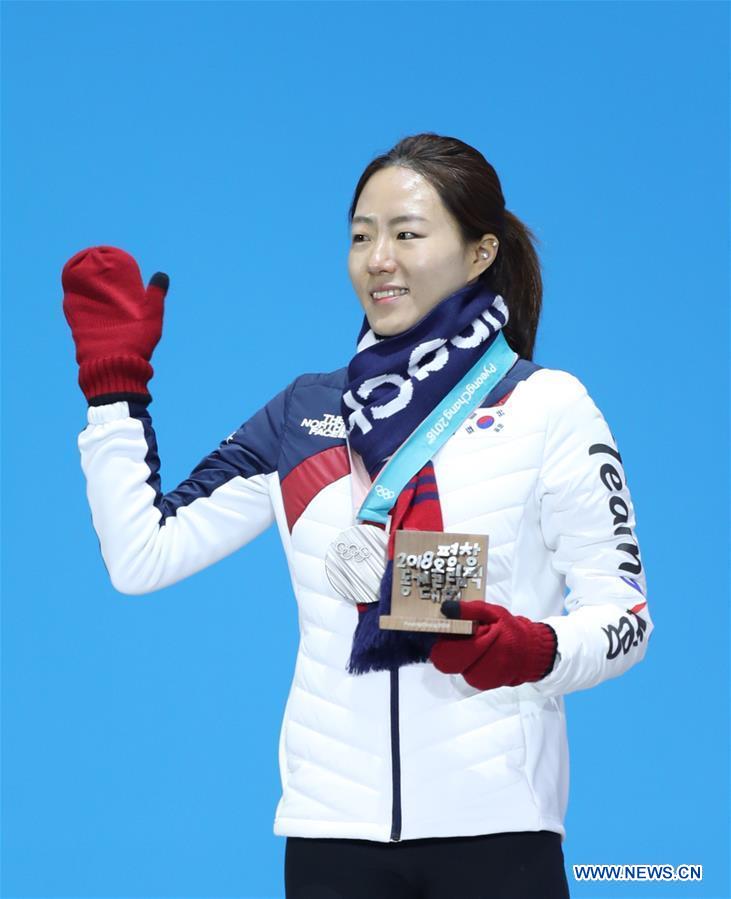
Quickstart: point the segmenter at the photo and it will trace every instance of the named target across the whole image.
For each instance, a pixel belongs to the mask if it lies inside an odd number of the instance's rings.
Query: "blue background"
[[[153,405],[165,489],[171,490],[207,452],[299,373],[337,368],[351,357],[362,315],[347,275],[347,208],[363,166],[403,136],[425,130],[457,136],[481,149],[501,176],[508,207],[537,232],[545,279],[545,308],[535,359],[572,372],[585,382],[617,438],[634,498],[655,626],[646,660],[623,677],[568,697],[572,772],[566,863],[702,863],[705,879],[694,884],[569,884],[574,897],[729,897],[727,485],[728,231],[728,5],[721,3],[5,3],[3,4],[4,313],[3,897],[282,897],[284,840],[271,832],[279,788],[276,743],[298,643],[296,609],[276,531],[188,581],[144,597],[123,597],[110,586],[93,532],[76,445],[86,411],[61,302],[60,269],[70,255],[92,244],[116,244],[135,254],[146,277],[161,269],[171,274],[163,339],[154,356]]]

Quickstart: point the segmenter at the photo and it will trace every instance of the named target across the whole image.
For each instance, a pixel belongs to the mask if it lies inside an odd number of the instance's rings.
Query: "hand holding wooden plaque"
[[[414,530],[397,530],[395,537],[393,576],[391,599],[391,615],[380,615],[380,628],[385,629],[454,634],[473,634],[475,621],[447,618],[441,614],[441,603],[447,600],[485,600],[486,582],[488,535],[463,534]]]

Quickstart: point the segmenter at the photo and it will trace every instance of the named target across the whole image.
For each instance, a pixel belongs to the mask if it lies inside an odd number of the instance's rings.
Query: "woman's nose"
[[[392,248],[387,241],[373,243],[368,259],[368,270],[374,272],[386,269],[391,271],[395,266],[395,261],[393,255]]]

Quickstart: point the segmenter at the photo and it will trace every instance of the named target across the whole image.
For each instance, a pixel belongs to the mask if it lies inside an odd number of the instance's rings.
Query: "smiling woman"
[[[351,359],[337,371],[300,375],[225,439],[171,492],[162,494],[156,440],[148,408],[152,353],[160,337],[168,276],[155,273],[146,288],[135,260],[120,248],[100,246],[78,252],[63,268],[64,310],[76,343],[80,385],[88,401],[88,424],[78,439],[93,522],[112,583],[123,594],[147,594],[187,577],[249,543],[276,521],[299,607],[300,645],[280,738],[281,793],[273,830],[286,837],[285,876],[287,899],[464,899],[568,896],[562,851],[568,795],[568,745],[563,695],[622,674],[643,658],[653,629],[628,482],[610,429],[579,378],[531,361],[542,300],[540,268],[530,230],[507,209],[496,172],[479,151],[455,138],[426,133],[406,138],[370,163],[358,181],[350,209],[349,275],[365,314]],[[404,625],[391,607],[406,595],[423,611]],[[421,549],[402,551],[414,539]]]
[[[506,339],[523,358],[531,359],[541,304],[542,287],[539,262],[534,249],[535,235],[513,214],[507,210],[497,173],[478,151],[457,140],[424,133],[403,139],[388,153],[374,159],[360,177],[349,212],[351,237],[348,265],[350,278],[374,333],[389,337],[410,327],[449,294],[478,279],[506,297],[510,310],[510,323],[505,327]],[[400,287],[402,299],[380,298],[373,293]]]
[[[361,191],[353,220],[353,231],[348,263],[350,277],[371,326],[378,335],[389,336],[403,332],[424,316],[445,297],[464,285],[473,281],[489,267],[497,252],[498,242],[494,234],[486,234],[464,246],[458,225],[426,178],[409,168],[395,165],[383,168],[371,176]],[[418,230],[414,231],[398,230],[406,224]]]

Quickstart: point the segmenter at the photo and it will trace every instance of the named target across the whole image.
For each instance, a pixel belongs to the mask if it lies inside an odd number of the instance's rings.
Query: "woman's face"
[[[349,275],[371,328],[378,335],[391,336],[405,331],[422,318],[443,299],[479,276],[494,261],[498,242],[494,234],[486,234],[479,240],[464,246],[457,224],[430,183],[420,174],[402,166],[390,166],[375,173],[366,183],[359,197],[352,224],[348,264]],[[400,291],[384,298],[373,293],[390,287],[405,288],[407,292]]]

